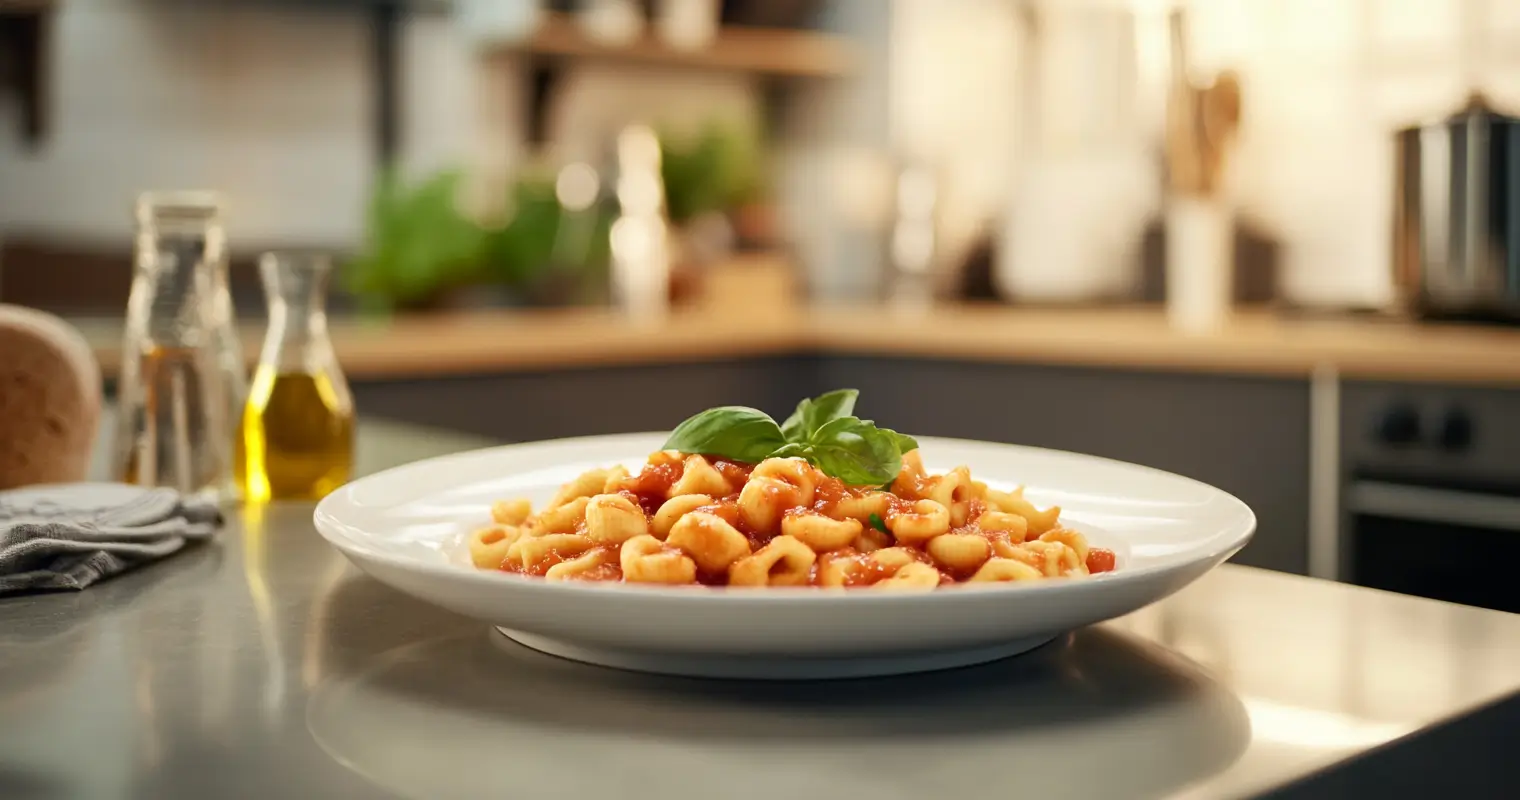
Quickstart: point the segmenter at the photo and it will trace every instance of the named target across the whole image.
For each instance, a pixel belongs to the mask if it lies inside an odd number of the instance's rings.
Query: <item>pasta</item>
[[[477,567],[542,577],[548,580],[757,587],[808,586],[839,590],[867,588],[888,592],[928,591],[952,584],[1078,578],[1115,569],[1115,553],[1091,545],[1082,533],[1060,525],[1060,508],[1037,509],[1020,491],[1003,492],[973,479],[966,466],[930,475],[915,449],[903,456],[900,474],[885,488],[848,486],[800,458],[768,458],[753,466],[709,456],[657,451],[636,475],[621,467],[593,470],[566,484],[545,507],[534,513],[526,500],[504,500],[491,506],[491,522],[468,537],[469,558]]]

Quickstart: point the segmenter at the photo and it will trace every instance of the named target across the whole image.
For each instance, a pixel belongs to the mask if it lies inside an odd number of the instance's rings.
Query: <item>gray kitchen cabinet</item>
[[[1145,464],[1208,482],[1238,496],[1255,510],[1260,524],[1254,540],[1234,561],[1303,575],[1307,570],[1309,407],[1307,381],[917,359],[826,356],[568,370],[403,382],[356,382],[355,393],[360,413],[455,429],[511,441],[594,434],[668,429],[690,414],[716,404],[752,405],[783,419],[798,398],[834,388],[854,387],[863,391],[858,413],[888,427],[917,434],[981,439],[1071,450]]]
[[[814,385],[814,364],[803,358],[767,358],[704,363],[603,367],[403,381],[354,381],[353,388],[358,413],[447,428],[508,441],[523,441],[583,435],[668,430],[688,416],[715,405],[749,405],[784,418],[798,398]]]

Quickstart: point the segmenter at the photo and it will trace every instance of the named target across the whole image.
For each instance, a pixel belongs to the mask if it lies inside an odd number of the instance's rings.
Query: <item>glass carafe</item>
[[[236,462],[239,484],[249,502],[290,499],[317,500],[350,479],[353,462],[353,401],[330,342],[324,304],[331,267],[327,257],[313,254],[265,254],[259,266],[269,302],[269,326],[243,412]]]
[[[213,194],[193,192],[147,193],[138,198],[133,281],[129,297],[118,392],[114,465],[117,479],[133,484],[169,486],[185,492],[214,491],[228,496],[232,491],[231,449],[246,380],[226,279],[226,249],[219,202]]]

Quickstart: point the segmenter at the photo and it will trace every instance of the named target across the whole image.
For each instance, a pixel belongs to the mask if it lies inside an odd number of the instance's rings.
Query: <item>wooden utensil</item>
[[[1172,49],[1172,75],[1168,105],[1166,147],[1170,188],[1175,192],[1196,195],[1213,196],[1221,190],[1229,151],[1232,147],[1239,127],[1242,108],[1242,92],[1238,77],[1232,70],[1221,71],[1209,86],[1197,86],[1190,77],[1183,12],[1175,11],[1170,18]]]

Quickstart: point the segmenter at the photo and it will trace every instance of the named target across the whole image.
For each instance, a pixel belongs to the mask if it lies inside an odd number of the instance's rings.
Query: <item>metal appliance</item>
[[[1357,383],[1344,386],[1341,407],[1342,500],[1340,578],[1360,585],[1520,613],[1520,582],[1515,579],[1520,560],[1520,390],[1477,387]]]
[[[1395,209],[1393,255],[1394,281],[1406,308],[1421,316],[1460,317],[1520,321],[1520,133],[1520,118],[1499,113],[1480,95],[1474,94],[1462,110],[1446,119],[1398,131],[1395,141]]]

